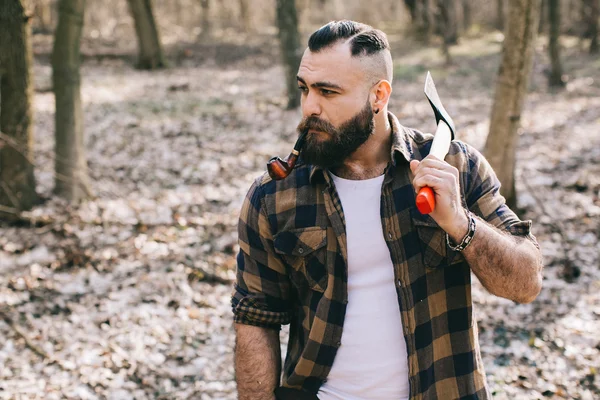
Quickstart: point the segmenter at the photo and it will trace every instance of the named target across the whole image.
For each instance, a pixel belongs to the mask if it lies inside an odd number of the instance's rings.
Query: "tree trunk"
[[[431,2],[435,0],[417,0],[416,5],[416,10],[418,21],[416,30],[418,35],[419,39],[425,43],[429,43],[433,34],[434,28],[433,6]]]
[[[46,33],[51,32],[53,28],[52,17],[52,4],[51,0],[39,0],[35,6],[35,12],[38,18],[40,31]]]
[[[73,203],[91,196],[85,153],[83,129],[84,125],[80,91],[80,42],[84,18],[85,0],[60,0],[59,7],[59,20],[55,35],[52,57],[53,81],[56,107],[55,118],[55,169],[56,173],[55,186],[55,193]]]
[[[450,46],[457,43],[458,39],[457,7],[457,0],[442,0],[439,2],[440,20],[440,29],[442,37],[442,52],[445,58],[445,65],[448,66],[452,64],[452,60],[450,52]]]
[[[200,3],[202,11],[201,32],[201,36],[204,40],[212,35],[212,26],[210,18],[210,0],[200,0]]]
[[[445,27],[443,36],[448,45],[453,45],[458,43],[458,39],[459,33],[458,34],[459,23],[458,0],[443,0],[439,2],[442,6],[442,13],[444,20],[444,25]]]
[[[31,161],[33,145],[32,116],[31,99],[33,95],[33,84],[31,72],[32,59],[30,18],[26,15],[22,0],[1,0],[0,5],[0,131],[2,135],[0,139],[0,205],[12,208],[18,211],[29,209],[39,202],[35,189],[34,167]]]
[[[301,58],[300,38],[298,28],[298,20],[295,2],[294,0],[277,0],[277,22],[279,33],[280,46],[286,71],[287,99],[288,97],[287,108],[290,109],[297,108],[300,104],[300,93],[297,87],[297,80],[296,78]]]
[[[577,24],[580,21],[577,21],[577,8],[575,4],[573,3],[578,2],[582,0],[566,0],[567,4],[566,8],[567,10],[566,17],[567,27],[568,25],[567,32],[569,34],[573,34],[574,30],[573,25]]]
[[[404,0],[404,3],[406,7],[409,11],[411,17],[411,21],[413,25],[417,24],[418,17],[417,10],[417,0]]]
[[[588,10],[590,2],[595,0],[579,0],[579,16],[578,20],[580,28],[578,33],[582,39],[586,37],[589,24],[588,19],[589,12]]]
[[[444,65],[447,67],[452,65],[453,64],[453,60],[450,51],[450,45],[445,36],[442,40],[442,53],[444,56]]]
[[[538,33],[540,34],[545,32],[546,19],[549,15],[549,14],[546,10],[548,7],[548,0],[541,0],[540,17],[540,21],[538,27]]]
[[[599,30],[598,21],[600,18],[600,0],[591,0],[590,19],[590,24],[589,28],[591,39],[590,46],[589,50],[590,54],[597,54],[600,52],[599,35]]]
[[[496,29],[501,30],[499,31],[504,31],[505,22],[504,1],[506,0],[497,0],[496,3]]]
[[[249,0],[239,0],[240,13],[240,17],[243,29],[246,32],[250,32],[251,28],[251,17],[250,13]]]
[[[548,7],[549,25],[549,52],[551,63],[551,71],[549,77],[549,82],[550,86],[559,87],[564,87],[565,83],[563,80],[563,75],[560,54],[560,45],[559,41],[561,20],[560,22],[560,0],[548,0],[547,9]]]
[[[529,77],[533,61],[534,45],[538,29],[540,6],[540,0],[509,0],[509,10],[501,63],[496,84],[494,101],[490,121],[490,130],[485,146],[484,153],[502,184],[501,193],[506,197],[509,207],[516,207],[516,196],[514,176],[516,160],[516,150],[521,113],[528,86]]]
[[[463,14],[463,28],[464,32],[468,32],[470,29],[472,25],[472,13],[471,0],[462,0]]]
[[[151,0],[128,0],[130,12],[134,20],[138,44],[138,60],[137,67],[141,69],[156,69],[166,67],[166,63],[164,57],[158,31],[152,9]]]

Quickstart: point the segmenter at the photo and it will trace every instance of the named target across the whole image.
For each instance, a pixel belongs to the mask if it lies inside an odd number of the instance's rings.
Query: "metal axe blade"
[[[452,135],[451,137],[453,141],[455,137],[455,126],[453,121],[445,109],[440,99],[438,94],[433,80],[429,71],[427,73],[424,89],[424,92],[429,102],[433,109],[436,119],[436,123],[439,124],[441,119],[447,124],[450,129]]]
[[[442,160],[444,160],[449,150],[451,141],[454,139],[455,127],[453,121],[444,108],[439,97],[430,73],[428,71],[426,79],[424,91],[427,98],[433,108],[437,124],[437,128],[428,154]],[[435,194],[432,188],[427,186],[421,188],[416,197],[416,203],[417,207],[422,214],[428,214],[434,211],[436,204]]]

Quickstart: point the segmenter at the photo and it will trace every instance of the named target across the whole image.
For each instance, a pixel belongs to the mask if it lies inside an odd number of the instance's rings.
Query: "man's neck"
[[[373,135],[350,156],[346,159],[342,165],[331,169],[332,173],[341,178],[355,180],[361,180],[373,178],[382,175],[390,160],[392,142],[391,127],[387,116],[387,112],[382,112],[375,117],[375,131]]]

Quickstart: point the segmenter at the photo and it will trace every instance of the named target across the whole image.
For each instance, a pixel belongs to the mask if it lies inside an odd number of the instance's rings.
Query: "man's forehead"
[[[308,47],[305,51],[300,64],[298,75],[309,84],[315,81],[320,81],[325,80],[330,81],[334,81],[341,85],[345,82],[352,81],[352,82],[365,79],[364,69],[359,57],[351,57],[349,44],[341,43],[321,50],[318,52],[312,52]]]

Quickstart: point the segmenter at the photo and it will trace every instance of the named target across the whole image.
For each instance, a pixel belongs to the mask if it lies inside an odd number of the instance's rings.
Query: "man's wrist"
[[[450,237],[448,233],[446,233],[446,238],[447,246],[452,250],[456,252],[461,252],[467,248],[473,239],[476,231],[476,221],[473,215],[467,210],[463,210],[465,211],[465,215],[468,221],[468,225],[467,232],[461,239],[455,240],[455,243],[451,243]]]
[[[460,243],[463,238],[468,234],[470,221],[467,210],[461,208],[458,212],[458,214],[453,223],[449,228],[445,230],[448,235],[450,240],[455,243]]]

